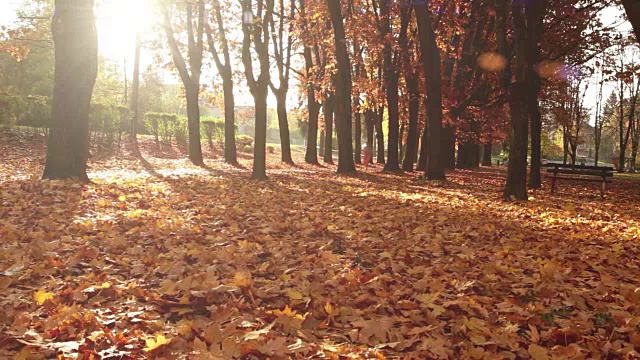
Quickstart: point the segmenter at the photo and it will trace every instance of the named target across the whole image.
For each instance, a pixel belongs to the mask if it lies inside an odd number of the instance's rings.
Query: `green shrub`
[[[25,106],[25,100],[23,97],[7,93],[0,93],[0,125],[9,127],[17,123],[22,112]]]
[[[240,135],[236,137],[236,143],[239,149],[240,148],[247,147],[247,146],[253,148],[253,142],[254,140],[251,136],[247,135]]]
[[[223,119],[206,116],[201,118],[201,135],[206,138],[211,149],[213,149],[213,143],[215,139],[218,143],[222,143],[224,138],[224,121]]]
[[[180,117],[176,117],[176,121],[174,124],[174,136],[176,140],[177,145],[181,147],[186,147],[188,143],[188,122],[187,118],[183,116],[178,116]]]
[[[175,135],[179,126],[178,114],[171,114],[150,112],[145,114],[145,127],[150,134],[154,135],[156,143],[159,143],[161,138],[163,143],[170,144],[172,139]]]

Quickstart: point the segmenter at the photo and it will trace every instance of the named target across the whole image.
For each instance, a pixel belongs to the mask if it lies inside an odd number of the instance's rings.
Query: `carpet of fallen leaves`
[[[296,358],[359,359],[610,359],[638,357],[640,349],[640,272],[638,268],[638,239],[640,235],[640,181],[631,177],[616,177],[604,201],[599,198],[598,184],[561,182],[554,196],[544,190],[532,193],[529,203],[505,203],[499,199],[505,169],[488,168],[448,173],[448,182],[426,182],[416,173],[397,175],[380,173],[380,166],[365,168],[355,177],[336,176],[334,167],[291,166],[278,164],[277,154],[270,155],[269,182],[249,182],[250,159],[245,155],[241,167],[228,166],[208,152],[207,168],[192,167],[176,149],[158,152],[154,144],[143,142],[139,156],[125,150],[114,156],[93,156],[90,171],[91,184],[40,180],[44,153],[43,141],[3,135],[0,146],[0,359],[76,358],[81,359],[275,359]]]

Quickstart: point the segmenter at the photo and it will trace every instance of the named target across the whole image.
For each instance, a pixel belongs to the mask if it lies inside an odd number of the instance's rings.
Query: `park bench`
[[[549,178],[551,178],[551,193],[555,193],[555,187],[557,179],[584,181],[592,181],[601,183],[601,197],[603,197],[606,189],[606,183],[611,181],[614,171],[613,167],[607,166],[599,166],[577,165],[554,163],[548,163],[541,165],[545,168]]]

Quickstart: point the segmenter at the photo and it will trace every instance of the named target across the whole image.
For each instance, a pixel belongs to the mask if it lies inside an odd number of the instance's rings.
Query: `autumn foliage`
[[[95,155],[90,164],[91,184],[39,180],[44,155],[43,142],[4,136],[0,146],[0,239],[1,336],[0,357],[22,359],[59,358],[159,358],[220,359],[243,358],[325,358],[516,359],[621,358],[635,355],[640,343],[636,256],[639,231],[638,178],[616,178],[607,197],[602,201],[589,183],[563,183],[554,197],[545,190],[535,193],[527,204],[505,203],[498,199],[506,172],[497,168],[449,173],[446,184],[426,182],[417,173],[402,175],[362,172],[354,177],[337,176],[332,168],[296,167],[270,162],[270,182],[249,181],[250,160],[241,159],[244,169],[224,164],[220,153],[207,169],[156,153],[152,138],[140,142],[141,154],[126,152],[115,157]]]

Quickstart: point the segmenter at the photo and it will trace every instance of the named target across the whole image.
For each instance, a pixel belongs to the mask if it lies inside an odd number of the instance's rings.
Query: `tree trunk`
[[[324,130],[323,129],[320,133],[319,153],[319,156],[324,156],[325,142],[326,135]],[[323,108],[324,110],[324,105]],[[325,127],[326,129],[326,124]]]
[[[492,144],[493,143],[489,142],[483,146],[483,151],[482,166],[492,166],[492,158],[491,160],[492,154]]]
[[[361,146],[362,131],[361,118],[362,114],[360,112],[356,112],[354,117],[355,121],[354,127],[355,133],[355,142],[354,157],[354,161],[357,165],[362,163],[361,158],[361,150],[362,144]]]
[[[406,149],[404,156],[402,167],[402,170],[407,171],[413,171],[414,162],[417,156],[416,152],[418,140],[418,123],[420,94],[418,92],[418,84],[416,80],[412,79],[405,79],[406,82],[409,89],[409,122]]]
[[[199,98],[199,87],[195,85],[191,85],[185,88],[187,107],[189,147],[189,158],[192,163],[199,166],[203,164],[202,152],[201,150],[200,127],[200,111],[198,102]]]
[[[420,40],[420,46],[424,71],[427,81],[427,86],[426,93],[429,94],[427,101],[428,137],[428,143],[427,160],[425,172],[425,177],[429,180],[444,180],[445,176],[443,164],[440,153],[441,147],[440,143],[442,128],[442,93],[441,62],[440,51],[437,45],[435,35],[427,7],[427,3],[421,1],[415,3],[416,18]]]
[[[45,168],[43,178],[52,179],[76,178],[84,182],[89,181],[86,171],[86,167],[89,153],[89,117],[91,97],[97,74],[98,55],[97,35],[93,10],[95,0],[56,0],[54,17],[52,21],[52,31],[55,48],[55,66],[54,87],[52,103],[52,120],[50,125]]]
[[[309,79],[311,76],[313,67],[313,63],[311,50],[308,46],[304,45],[305,70],[307,75],[307,107],[309,119],[309,123],[307,137],[307,144],[305,156],[305,162],[316,165],[318,164],[318,121],[320,105],[315,96],[315,89],[313,84]],[[304,1],[301,1],[301,9],[304,11]],[[302,14],[304,17],[304,12]]]
[[[325,126],[324,154],[324,162],[329,164],[333,164],[333,160],[332,156],[333,152],[333,124],[335,104],[335,97],[332,95],[328,95],[323,106]]]
[[[235,137],[235,101],[233,91],[233,80],[230,75],[229,78],[223,78],[224,107],[225,111],[224,130],[224,154],[225,162],[231,164],[237,164],[237,151]]]
[[[336,82],[336,103],[338,146],[339,155],[337,172],[341,174],[354,173],[356,170],[353,158],[352,127],[352,115],[351,92],[352,88],[351,69],[346,43],[344,27],[340,0],[326,0],[329,8],[331,20],[334,31],[334,42],[336,54],[337,69]]]
[[[141,43],[140,34],[138,31],[136,34],[136,42],[134,62],[134,69],[132,87],[131,107],[132,115],[130,134],[131,139],[133,142],[135,147],[137,148],[137,129],[139,121],[139,102],[140,68],[140,61]]]
[[[479,163],[479,145],[474,143],[468,142],[462,142],[458,144],[458,154],[456,167],[460,169],[469,169],[477,167]]]
[[[633,27],[636,37],[637,41],[640,41],[640,3],[636,0],[622,0],[625,9],[628,17]]]
[[[284,94],[280,94],[276,95],[277,105],[277,112],[279,127],[279,131],[281,143],[281,161],[285,163],[293,165],[294,163],[291,155],[290,134],[288,122],[288,118],[286,104],[286,91]]]
[[[377,146],[377,151],[376,162],[379,164],[385,164],[385,155],[384,140],[384,136],[383,132],[382,125],[384,114],[384,107],[381,107],[376,117],[375,126],[376,130]]]
[[[371,149],[373,149],[374,139],[374,132],[375,124],[374,126],[375,118],[375,113],[371,110],[366,110],[365,115],[366,138],[366,146],[367,146]]]
[[[526,45],[526,41],[525,36],[527,36],[525,21],[522,11],[522,7],[514,3],[512,12],[513,16],[514,30],[515,72],[516,77],[515,82],[511,84],[510,98],[509,102],[511,121],[511,128],[509,161],[506,181],[503,194],[505,199],[510,199],[513,197],[519,200],[528,200],[527,187],[527,162],[528,140],[528,130],[529,126],[528,122],[527,101],[527,85],[526,76],[527,72]]]
[[[255,128],[254,151],[254,158],[251,179],[260,180],[267,180],[266,169],[266,146],[267,124],[267,90],[265,85],[264,89],[261,89],[255,93],[254,99],[255,103]]]

